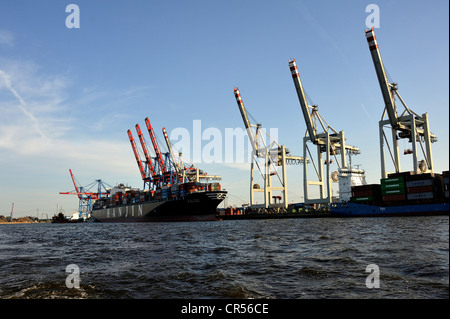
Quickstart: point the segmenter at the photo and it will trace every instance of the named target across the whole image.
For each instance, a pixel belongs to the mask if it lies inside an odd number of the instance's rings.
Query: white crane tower
[[[345,143],[345,138],[344,131],[337,131],[328,124],[319,113],[317,105],[309,105],[306,98],[295,60],[295,59],[289,61],[289,66],[297,93],[307,128],[303,141],[303,156],[309,158],[314,167],[317,177],[315,180],[308,180],[307,165],[304,165],[304,199],[306,204],[328,204],[332,202],[332,181],[340,181],[339,189],[342,201],[342,195],[346,194],[345,200],[349,200],[352,185],[365,184],[364,170],[351,169],[350,162],[346,160],[346,155],[350,156],[361,153],[358,148]],[[311,198],[309,192],[309,186],[319,186],[319,198]],[[336,161],[340,172],[331,174],[330,167],[332,155]],[[308,146],[309,142],[316,146],[317,150],[316,162]],[[345,191],[344,184],[341,184],[341,180],[349,179],[352,183],[345,183]],[[322,133],[318,133],[318,129],[319,123],[323,131]],[[337,156],[335,156],[340,154],[340,164]],[[323,153],[325,153],[325,161],[323,158]],[[324,172],[324,163],[326,168],[326,172]]]
[[[272,138],[262,129],[261,124],[254,125],[250,123],[238,88],[234,88],[234,93],[252,148],[251,176],[250,177],[250,206],[255,207],[255,192],[264,192],[264,209],[275,207],[287,208],[288,204],[288,189],[286,175],[286,164],[301,164],[304,162],[303,157],[294,156],[289,154],[289,150],[284,145],[280,145],[277,141]],[[264,189],[255,183],[254,175],[255,163],[259,171],[264,182]],[[272,201],[274,191],[281,191],[282,195],[278,204]],[[273,175],[277,177],[280,186],[274,186],[272,180]],[[265,133],[270,139],[270,144],[266,146],[266,138]],[[264,164],[260,166],[257,160],[263,158]],[[281,165],[281,176],[276,167]]]
[[[388,82],[373,28],[365,31],[368,44],[371,54],[378,79],[385,105],[381,120],[379,121],[380,143],[381,167],[381,178],[387,178],[385,158],[385,141],[388,148],[394,167],[396,174],[401,171],[398,140],[407,138],[412,145],[412,151],[406,150],[404,154],[412,154],[414,174],[418,173],[433,172],[433,162],[431,144],[437,141],[436,136],[430,132],[427,112],[421,116],[409,109],[399,94],[397,84]],[[390,147],[384,131],[385,127],[390,128],[392,136],[392,148]],[[398,113],[398,109],[394,99],[396,95],[405,109],[399,117]],[[417,155],[418,151],[417,143],[418,141],[424,158],[419,164]],[[384,119],[387,113],[388,119]]]

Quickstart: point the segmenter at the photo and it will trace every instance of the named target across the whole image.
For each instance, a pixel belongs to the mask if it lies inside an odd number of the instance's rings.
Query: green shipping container
[[[373,199],[373,196],[365,196],[361,197],[352,197],[351,200],[353,202],[370,201],[374,200]]]
[[[401,194],[405,194],[406,192],[405,188],[391,188],[393,189],[388,188],[386,189],[382,189],[382,195],[392,195]]]
[[[400,183],[404,183],[404,177],[402,176],[398,176],[400,177],[393,177],[389,178],[381,179],[381,183],[382,185],[385,184]]]
[[[404,182],[397,182],[395,183],[383,184],[381,185],[381,189],[382,191],[388,189],[405,189],[405,185]]]

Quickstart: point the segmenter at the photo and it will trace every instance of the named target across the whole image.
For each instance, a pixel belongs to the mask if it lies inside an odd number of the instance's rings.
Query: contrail
[[[372,118],[367,110],[363,104],[361,102],[361,105],[367,116],[371,121],[372,119]]]
[[[22,112],[22,113],[30,119],[33,123],[36,130],[44,139],[48,139],[47,137],[42,131],[39,127],[39,122],[37,118],[29,111],[27,109],[27,104],[17,91],[12,87],[10,79],[8,74],[2,70],[0,68],[0,75],[3,77],[6,88],[18,99],[19,103],[18,107]]]

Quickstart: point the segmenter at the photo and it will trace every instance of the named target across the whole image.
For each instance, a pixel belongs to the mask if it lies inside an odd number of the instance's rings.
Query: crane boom
[[[145,171],[142,165],[139,154],[137,150],[136,144],[131,132],[131,130],[127,130],[128,134],[131,145],[137,162],[141,175],[141,176],[144,181],[148,179],[145,173]]]
[[[177,172],[181,171],[180,170],[180,168],[177,163],[174,155],[172,151],[172,149],[171,144],[166,131],[165,127],[162,128],[163,134],[166,142],[167,148],[168,146],[169,153],[172,159],[173,164]]]
[[[396,84],[392,84],[388,82],[386,74],[381,56],[373,28],[370,30],[366,30],[366,37],[376,72],[379,83],[391,126],[395,129],[406,129],[399,121],[394,99],[393,93],[396,89]]]
[[[75,188],[75,190],[79,198],[80,199],[81,199],[81,195],[80,194],[77,186],[76,183],[74,176],[70,168],[69,170],[71,177],[72,180]]]
[[[152,127],[150,123],[150,121],[147,116],[145,119],[145,121],[150,137],[156,154],[157,160],[161,170],[162,175],[166,174],[166,170],[165,165],[160,152],[158,144],[156,140],[156,136],[155,135]]]
[[[147,147],[141,130],[139,124],[136,124],[136,129],[141,145],[147,162],[150,169],[151,176],[155,176],[156,174],[153,164],[152,164],[150,155],[149,155]]]
[[[294,83],[300,103],[302,108],[302,112],[305,120],[308,132],[312,142],[315,144],[317,143],[317,133],[312,121],[311,114],[309,110],[310,107],[307,102],[301,80],[299,74],[295,59],[289,61],[289,65]]]
[[[234,94],[244,123],[246,129],[253,149],[255,153],[256,155],[258,151],[258,149],[255,137],[248,118],[241,96],[238,88],[236,87],[234,90]]]
[[[97,199],[99,195],[99,193],[89,192],[84,191],[83,187],[78,187],[76,183],[75,178],[71,169],[69,169],[70,174],[75,188],[75,191],[69,192],[61,192],[58,194],[66,194],[73,195],[77,195],[80,200],[82,200],[84,199],[82,195],[89,196],[90,196],[91,199]]]

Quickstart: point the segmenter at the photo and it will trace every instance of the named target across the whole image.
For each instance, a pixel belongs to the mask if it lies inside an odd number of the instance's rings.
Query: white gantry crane
[[[337,131],[328,124],[319,113],[317,105],[308,105],[307,101],[298,70],[295,59],[289,61],[290,69],[307,128],[303,141],[303,156],[308,158],[313,165],[318,179],[310,180],[307,171],[307,162],[304,166],[304,196],[305,204],[328,204],[332,202],[332,181],[337,181],[339,178],[339,189],[341,200],[349,200],[351,193],[351,186],[365,183],[364,170],[351,169],[351,164],[345,157],[361,153],[358,148],[345,143],[345,138],[344,131]],[[319,186],[319,198],[314,198],[310,197],[309,186]],[[331,174],[330,165],[332,161],[332,155],[336,161],[340,172]],[[317,147],[316,161],[308,146],[309,142]],[[345,180],[351,180],[351,183],[341,183]],[[318,133],[319,124],[323,131]],[[325,152],[325,159],[322,157]],[[340,162],[338,156],[340,153]],[[324,172],[324,163],[326,170]],[[343,198],[343,194],[347,195]]]
[[[386,74],[378,46],[373,28],[365,31],[368,44],[378,79],[385,105],[381,120],[379,121],[380,143],[381,167],[381,178],[387,178],[385,155],[385,141],[388,148],[394,167],[396,173],[401,172],[400,159],[398,140],[407,138],[412,145],[412,149],[405,150],[404,154],[412,154],[414,174],[418,173],[433,172],[433,163],[431,143],[438,141],[436,136],[430,132],[430,128],[428,120],[428,114],[425,113],[421,116],[412,111],[405,103],[398,93],[397,83],[389,83]],[[390,147],[384,129],[385,127],[390,128],[392,136],[392,147]],[[405,109],[400,116],[395,101],[396,95]],[[424,158],[418,163],[418,142]],[[387,113],[388,119],[385,119]]]
[[[251,176],[250,177],[250,206],[257,207],[255,204],[255,192],[264,192],[264,204],[260,207],[269,208],[275,207],[282,208],[287,208],[288,204],[288,190],[286,174],[286,164],[301,164],[304,162],[303,157],[293,156],[289,154],[289,150],[283,145],[281,145],[271,137],[262,129],[261,124],[254,125],[250,123],[238,88],[234,88],[234,93],[252,148]],[[259,171],[264,182],[264,186],[262,189],[255,181],[254,177],[255,163]],[[280,186],[274,186],[272,179],[274,176],[277,178]],[[274,191],[281,191],[283,196],[273,196]],[[258,159],[263,159],[263,165],[259,166]],[[266,136],[268,136],[270,144],[266,146]],[[281,174],[277,171],[277,167],[281,166]],[[277,204],[276,199],[280,199]]]

